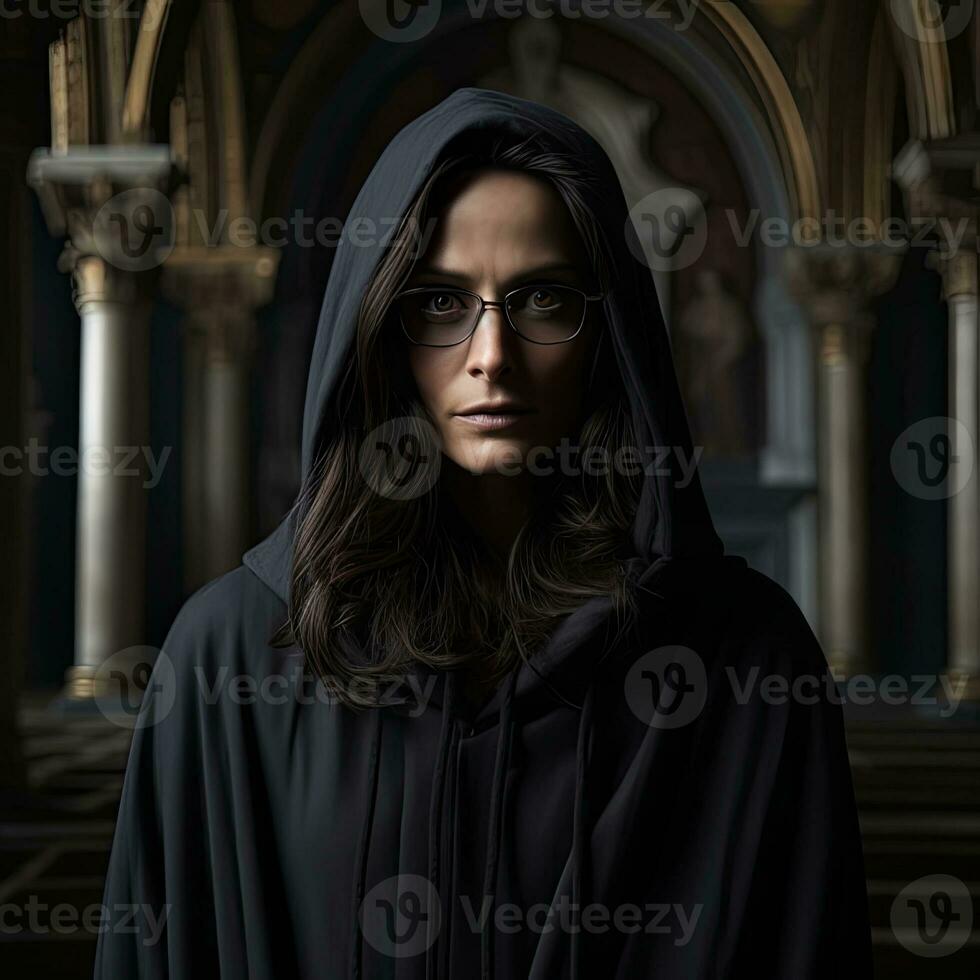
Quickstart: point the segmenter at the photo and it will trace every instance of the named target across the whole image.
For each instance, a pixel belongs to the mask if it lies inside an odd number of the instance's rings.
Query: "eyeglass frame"
[[[574,333],[564,340],[548,342],[536,341],[527,337],[520,332],[512,320],[506,305],[508,300],[514,295],[529,288],[552,288],[557,287],[573,291],[582,296],[586,304],[604,299],[606,292],[590,295],[583,290],[565,283],[555,282],[541,282],[522,285],[508,292],[501,301],[487,301],[479,294],[463,287],[432,285],[424,285],[399,292],[392,300],[393,304],[404,297],[434,290],[466,294],[479,300],[481,305],[472,329],[466,336],[451,344],[427,344],[416,341],[409,335],[399,310],[398,317],[402,332],[412,345],[440,349],[456,346],[470,339],[478,327],[487,307],[501,307],[505,321],[523,341],[541,346],[553,346],[569,342],[579,335],[585,323],[589,306],[584,307],[580,324]]]

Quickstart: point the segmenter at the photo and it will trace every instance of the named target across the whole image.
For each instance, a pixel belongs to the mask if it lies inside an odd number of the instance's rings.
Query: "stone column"
[[[164,146],[135,145],[123,147],[77,147],[56,151],[36,150],[28,165],[28,181],[38,193],[51,232],[68,238],[58,268],[73,275],[74,302],[80,318],[81,341],[74,663],[66,679],[65,704],[86,702],[96,695],[111,695],[110,686],[123,687],[120,679],[109,676],[108,659],[118,652],[144,643],[145,515],[146,448],[148,440],[148,327],[155,272],[173,245],[172,213],[161,189],[168,189],[173,175],[169,149]]]
[[[789,282],[809,315],[816,346],[818,433],[819,606],[820,638],[832,670],[847,676],[870,668],[869,631],[867,439],[866,379],[870,337],[874,324],[869,302],[893,284],[902,258],[892,248],[811,246],[794,249],[787,253]]]
[[[949,317],[948,350],[948,409],[950,417],[959,424],[949,426],[950,458],[970,467],[971,472],[963,487],[948,498],[948,666],[950,674],[965,684],[965,697],[980,699],[980,475],[977,471],[977,451],[980,434],[980,323],[978,319],[978,259],[976,250],[961,250],[935,262],[942,276]]]
[[[976,472],[980,432],[980,325],[978,321],[978,214],[976,199],[980,170],[980,141],[976,133],[966,133],[930,141],[911,140],[894,159],[893,174],[905,193],[907,209],[913,219],[930,224],[940,241],[932,266],[941,273],[949,320],[948,343],[948,398],[950,453],[954,466],[970,466],[970,472],[952,481],[947,514],[948,626],[947,666],[951,675],[964,682],[963,697],[980,701],[980,473]]]
[[[74,259],[75,302],[81,322],[80,409],[76,568],[76,662],[69,672],[66,695],[71,698],[88,697],[100,666],[114,653],[143,642],[145,555],[145,470],[143,448],[148,442],[148,302],[139,295],[135,276],[115,270],[100,256],[82,255]]]
[[[255,310],[271,299],[278,257],[274,250],[258,246],[178,247],[164,269],[164,288],[171,298],[188,311],[184,334],[185,394],[183,408],[184,585],[187,592],[237,566],[251,542],[250,392]]]

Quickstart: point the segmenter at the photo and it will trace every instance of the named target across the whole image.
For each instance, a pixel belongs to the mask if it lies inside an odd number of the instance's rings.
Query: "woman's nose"
[[[467,361],[467,370],[473,377],[483,377],[491,381],[503,376],[511,370],[511,346],[514,336],[502,307],[488,307],[484,311],[475,329],[468,342]]]

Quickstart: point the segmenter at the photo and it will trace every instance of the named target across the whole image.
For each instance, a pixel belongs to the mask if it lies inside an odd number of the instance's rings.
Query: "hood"
[[[346,224],[366,218],[387,231],[371,244],[354,246],[349,235],[341,235],[322,303],[306,389],[302,444],[302,483],[307,480],[321,442],[331,439],[331,420],[340,416],[331,406],[344,366],[352,354],[360,300],[383,256],[388,239],[450,141],[470,130],[497,130],[522,137],[535,136],[551,148],[571,155],[589,178],[586,200],[601,226],[610,254],[611,284],[603,302],[607,328],[631,407],[637,442],[647,471],[632,531],[631,572],[642,577],[671,559],[721,556],[722,547],[711,521],[697,474],[684,473],[681,462],[692,460],[691,437],[675,374],[668,337],[650,267],[636,257],[643,255],[617,174],[603,147],[577,123],[550,107],[496,91],[469,87],[460,89],[401,129],[383,152],[356,197]],[[244,563],[288,605],[292,547],[298,519],[299,498],[276,531],[244,555]]]
[[[629,403],[645,476],[632,530],[627,572],[637,585],[666,599],[668,587],[683,590],[694,574],[703,586],[705,565],[716,567],[723,550],[712,525],[697,475],[684,474],[680,462],[692,460],[691,440],[652,273],[645,261],[615,169],[601,145],[574,121],[549,107],[495,91],[469,87],[458,90],[401,130],[382,153],[354,202],[347,223],[366,218],[393,232],[449,142],[473,129],[535,138],[576,160],[587,180],[586,203],[598,220],[609,255],[611,281],[603,301],[607,329]],[[471,722],[470,733],[493,726],[497,733],[487,834],[484,895],[495,896],[499,855],[506,835],[506,788],[515,726],[521,726],[526,695],[548,688],[556,711],[573,710],[578,714],[570,864],[571,897],[577,908],[587,894],[590,859],[589,765],[593,727],[593,679],[597,665],[615,644],[609,642],[611,598],[596,595],[559,622],[542,649],[518,665]],[[305,401],[302,453],[303,485],[344,406],[332,405],[352,351],[361,299],[383,256],[386,242],[356,247],[342,235],[326,288],[311,361]],[[452,904],[456,884],[451,871],[440,864],[444,828],[454,817],[444,811],[463,720],[457,715],[457,678],[449,671],[440,673],[432,698],[441,718],[431,787],[427,876]],[[364,822],[356,860],[358,871],[350,910],[354,921],[366,888],[372,821],[380,784],[379,748],[387,714],[400,706],[388,705],[368,713],[372,746],[364,755]],[[292,549],[302,495],[273,535],[244,555],[245,564],[287,604]],[[494,942],[492,928],[481,932],[481,978],[493,976]],[[441,940],[426,948],[426,980],[440,975]],[[571,936],[572,977],[579,975],[582,956],[580,935]],[[362,942],[353,943],[349,976],[361,977]]]

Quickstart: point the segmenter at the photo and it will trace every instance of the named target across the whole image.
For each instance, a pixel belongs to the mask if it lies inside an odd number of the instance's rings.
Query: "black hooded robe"
[[[778,585],[722,553],[696,477],[685,484],[674,453],[648,470],[633,531],[629,573],[641,594],[641,615],[626,635],[611,636],[610,601],[594,597],[561,621],[531,668],[522,663],[474,718],[460,712],[452,676],[420,673],[428,699],[356,712],[331,702],[304,675],[300,651],[271,648],[266,641],[285,618],[295,511],[234,570],[203,587],[184,604],[158,658],[129,758],[106,885],[105,906],[137,909],[129,925],[100,935],[95,976],[102,980],[226,978],[590,978],[821,978],[872,975],[862,853],[839,704],[822,682],[828,671],[821,650],[795,603]],[[641,261],[620,185],[606,153],[575,122],[545,107],[500,93],[464,87],[402,129],[383,153],[353,204],[351,216],[381,221],[402,214],[447,142],[464,131],[493,127],[536,137],[575,158],[593,177],[589,200],[613,253],[614,284],[602,305],[641,447],[681,447],[690,460],[691,444],[651,273]],[[351,346],[359,300],[382,254],[382,244],[353,246],[345,236],[337,251],[324,298],[308,382],[303,435],[304,476],[335,415],[330,399]]]

